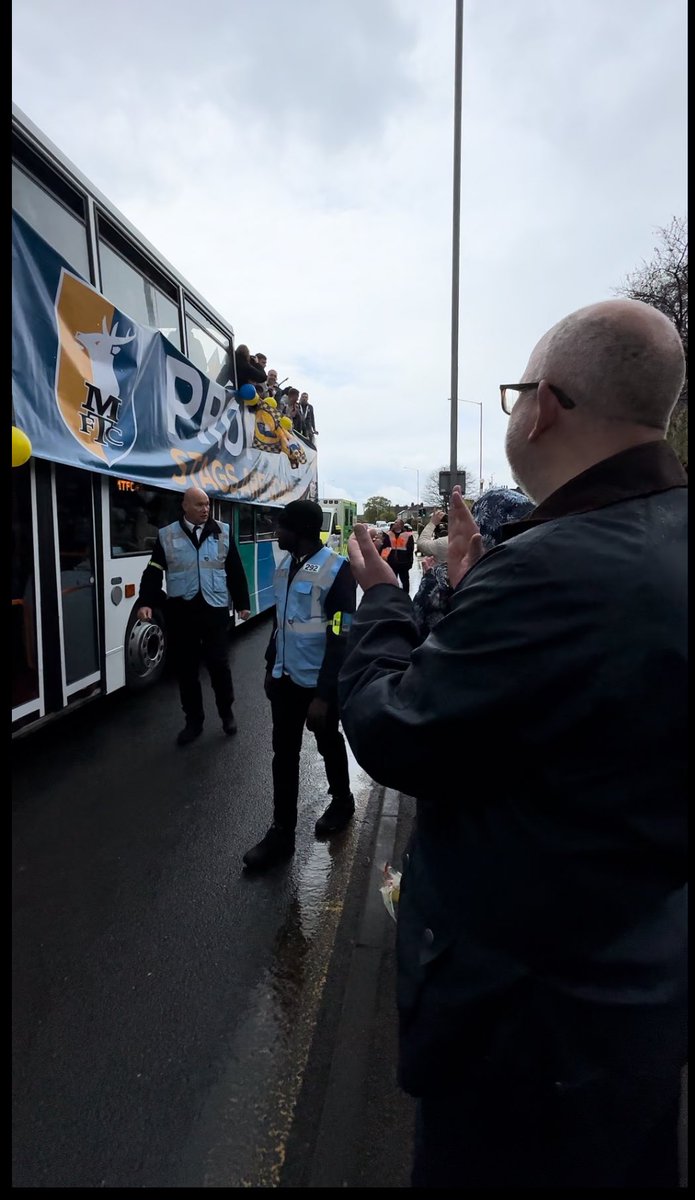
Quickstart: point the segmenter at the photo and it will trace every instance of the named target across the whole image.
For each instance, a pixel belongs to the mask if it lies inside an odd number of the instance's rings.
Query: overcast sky
[[[361,499],[379,493],[404,504],[449,457],[454,34],[455,0],[165,0],[125,0],[96,7],[88,0],[13,0],[13,100],[231,323],[239,340],[267,354],[270,365],[311,395],[319,431],[319,488]],[[509,483],[498,384],[519,379],[534,343],[555,321],[582,305],[604,299],[653,253],[658,228],[686,213],[686,0],[464,0],[459,393],[459,416],[459,460],[477,479],[479,418],[483,421],[483,479]]]

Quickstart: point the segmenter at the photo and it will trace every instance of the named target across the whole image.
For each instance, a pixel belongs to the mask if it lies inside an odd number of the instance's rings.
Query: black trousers
[[[409,574],[410,568],[406,565],[397,563],[393,568],[401,585],[408,595],[409,593]]]
[[[287,675],[278,680],[272,679],[269,686],[273,727],[272,739],[273,755],[274,822],[288,831],[294,831],[297,819],[300,756],[304,727],[309,706],[316,695],[316,689],[299,687]],[[332,701],[323,732],[315,734],[317,747],[324,760],[331,797],[337,801],[346,800],[351,796],[347,753],[344,738],[340,730],[337,703]]]
[[[556,1082],[544,1090],[502,1079],[470,1081],[463,1078],[458,1092],[423,1097],[417,1103],[413,1187],[462,1189],[615,1188],[677,1188],[679,1184],[678,1155],[678,1125],[680,1090],[678,1071],[669,1083],[644,1076],[607,1075],[572,1088]]]
[[[199,675],[201,664],[205,664],[209,674],[219,716],[223,720],[231,714],[234,697],[232,677],[228,659],[229,612],[225,607],[215,608],[206,604],[200,594],[192,601],[174,599],[167,603],[167,624],[170,651],[179,686],[181,704],[188,724],[203,726],[205,716]]]

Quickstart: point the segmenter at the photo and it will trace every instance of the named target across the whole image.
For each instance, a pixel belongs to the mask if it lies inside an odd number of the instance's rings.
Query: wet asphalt
[[[264,876],[247,876],[240,856],[264,834],[271,817],[270,710],[262,689],[264,651],[270,628],[267,616],[233,635],[231,655],[239,733],[231,739],[220,728],[207,680],[204,684],[207,718],[203,737],[184,749],[174,744],[182,723],[176,686],[170,677],[145,694],[104,697],[13,743],[13,1187],[232,1187],[323,1186],[313,1160],[330,1139],[353,1170],[363,1154],[368,1182],[382,1170],[382,1157],[374,1161],[364,1120],[396,1093],[392,965],[393,925],[380,900],[374,854],[384,795],[350,758],[357,813],[349,829],[328,843],[315,840],[313,825],[327,803],[325,774],[312,735],[305,734],[296,854],[291,862]],[[361,1041],[365,1070],[378,1068],[378,1082],[336,1080],[337,1039],[348,1037]],[[360,928],[376,943],[383,1012],[370,974],[359,965]],[[396,1124],[395,1167],[407,1174],[409,1101]],[[358,1032],[345,1028],[345,989],[350,979]],[[377,897],[377,907],[364,925],[365,896]]]

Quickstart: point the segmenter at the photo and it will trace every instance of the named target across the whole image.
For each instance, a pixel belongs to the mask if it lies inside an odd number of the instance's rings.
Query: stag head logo
[[[134,333],[121,337],[117,336],[118,321],[111,331],[108,328],[105,315],[102,319],[102,331],[91,333],[81,331],[75,332],[75,339],[88,353],[91,365],[93,386],[101,393],[102,401],[107,397],[111,399],[119,399],[120,385],[114,367],[114,357],[119,353],[122,346],[133,341],[135,337]]]
[[[110,466],[125,457],[133,446],[137,432],[132,397],[137,367],[137,334],[130,321],[87,283],[63,269],[56,299],[56,313],[60,344],[56,369],[56,400],[65,423],[83,448]]]

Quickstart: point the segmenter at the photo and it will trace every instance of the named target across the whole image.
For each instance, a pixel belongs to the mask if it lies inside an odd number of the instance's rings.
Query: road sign
[[[466,471],[455,472],[452,483],[452,472],[448,470],[439,471],[439,492],[448,500],[452,492],[454,486],[460,485],[462,494],[465,495],[466,487]]]

